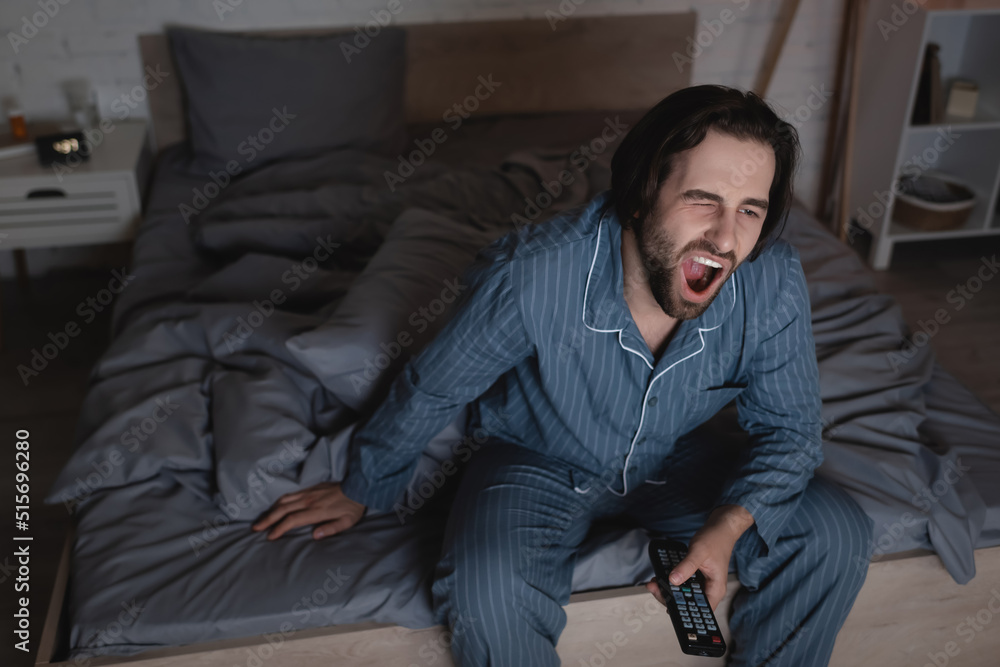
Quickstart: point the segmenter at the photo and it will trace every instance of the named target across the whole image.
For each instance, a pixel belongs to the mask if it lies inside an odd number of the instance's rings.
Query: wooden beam
[[[761,98],[765,97],[792,24],[801,0],[782,0],[781,7],[773,30],[766,48],[763,62],[753,89]]]
[[[836,62],[836,68],[830,109],[834,110],[828,122],[823,154],[821,178],[815,212],[817,217],[836,234],[839,221],[839,192],[843,185],[839,178],[843,163],[844,139],[843,134],[846,129],[846,105],[850,96],[845,94],[845,87],[849,85],[848,68],[854,49],[855,31],[855,14],[858,10],[858,0],[844,0]]]
[[[848,238],[848,229],[850,221],[850,191],[854,154],[853,148],[856,125],[857,110],[861,72],[863,23],[868,13],[868,0],[860,0],[855,17],[855,38],[852,59],[852,70],[848,106],[847,126],[845,140],[844,160],[841,179],[840,200],[837,208],[839,217],[838,227],[840,240],[846,242]]]

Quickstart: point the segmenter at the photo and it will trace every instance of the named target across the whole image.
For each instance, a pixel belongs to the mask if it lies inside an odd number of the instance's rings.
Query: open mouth
[[[688,257],[681,264],[681,270],[683,275],[686,297],[690,300],[698,302],[702,301],[711,295],[717,282],[723,275],[723,264],[702,255],[695,254]]]

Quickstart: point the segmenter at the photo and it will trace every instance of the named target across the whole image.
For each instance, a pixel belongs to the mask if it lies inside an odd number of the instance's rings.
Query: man
[[[460,665],[559,665],[555,645],[565,625],[575,555],[593,520],[618,517],[690,543],[688,556],[669,576],[675,584],[701,569],[713,610],[725,595],[727,572],[735,569],[743,586],[733,603],[731,665],[824,665],[866,574],[856,563],[870,556],[872,522],[841,488],[812,475],[822,459],[819,388],[808,293],[796,250],[776,237],[788,213],[799,146],[796,132],[756,96],[720,86],[698,86],[676,92],[652,108],[628,134],[612,160],[612,188],[578,210],[510,234],[482,249],[468,274],[469,296],[436,339],[404,367],[383,404],[355,435],[347,479],[285,496],[254,528],[274,539],[292,528],[319,523],[314,538],[335,534],[354,526],[366,509],[389,510],[411,478],[421,449],[470,402],[470,431],[482,426],[487,409],[508,415],[465,469],[451,509],[432,591],[440,622],[463,627],[454,637],[453,654]],[[721,461],[683,437],[734,399],[751,444],[738,460]],[[646,585],[662,603],[655,582]]]

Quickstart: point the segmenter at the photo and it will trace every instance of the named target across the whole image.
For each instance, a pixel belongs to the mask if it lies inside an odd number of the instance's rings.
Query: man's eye
[[[742,209],[742,211],[746,212],[752,217],[759,217],[757,213],[751,209]]]

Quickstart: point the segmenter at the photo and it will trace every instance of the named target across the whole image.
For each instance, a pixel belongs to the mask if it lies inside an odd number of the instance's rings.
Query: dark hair
[[[625,227],[631,226],[634,212],[644,221],[653,212],[660,187],[670,175],[674,155],[702,143],[710,127],[741,140],[753,140],[772,147],[775,155],[775,171],[769,194],[769,203],[759,240],[747,258],[752,262],[781,231],[793,201],[792,180],[800,154],[799,140],[795,128],[778,117],[757,94],[719,85],[701,85],[677,90],[658,103],[628,132],[612,158],[611,197],[609,204],[614,207],[620,223]]]

